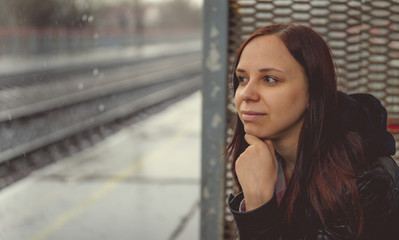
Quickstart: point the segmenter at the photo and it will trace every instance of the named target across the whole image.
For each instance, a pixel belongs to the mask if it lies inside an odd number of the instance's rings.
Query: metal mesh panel
[[[381,100],[382,104],[387,108],[389,123],[398,125],[399,121],[399,1],[369,1],[365,0],[359,1],[333,0],[296,1],[288,0],[281,1],[259,0],[229,0],[228,68],[231,72],[235,54],[241,43],[255,30],[263,26],[275,23],[281,23],[292,22],[309,26],[320,33],[328,43],[332,50],[338,74],[339,88],[346,93],[363,92],[371,93]],[[237,239],[235,225],[229,211],[225,206],[224,239]],[[233,191],[234,182],[231,173],[231,161],[226,164],[225,189],[226,196]],[[233,97],[229,90],[227,113],[227,126],[231,126],[235,115]],[[399,131],[392,131],[398,145]],[[230,137],[233,129],[227,128],[227,133]],[[229,84],[227,89],[232,89]],[[395,160],[399,159],[397,154]]]

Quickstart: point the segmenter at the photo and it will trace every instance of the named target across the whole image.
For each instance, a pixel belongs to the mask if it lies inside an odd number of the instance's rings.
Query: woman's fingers
[[[248,134],[244,136],[249,146],[240,156],[236,161],[235,166],[238,179],[243,189],[248,209],[252,209],[261,205],[270,199],[273,195],[277,177],[277,162],[274,153],[274,148],[272,142],[269,140],[264,141],[255,136]]]
[[[261,144],[262,142],[263,144],[262,140],[257,137],[253,135],[247,134],[246,133],[244,137],[246,141],[249,145]]]
[[[274,146],[272,141],[270,139],[266,139],[262,141],[261,139],[253,135],[247,134],[246,133],[244,137],[249,146],[259,145],[262,146],[266,145],[268,150],[270,151],[270,153],[273,157],[274,159],[275,153]]]
[[[275,155],[275,151],[273,143],[270,139],[265,139],[263,142],[267,145],[269,150],[270,150],[274,157]]]

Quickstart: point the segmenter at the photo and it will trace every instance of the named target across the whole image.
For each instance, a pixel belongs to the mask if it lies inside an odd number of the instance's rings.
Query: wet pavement
[[[60,161],[33,173],[26,178],[0,191],[0,239],[9,240],[55,240],[124,239],[174,239],[179,240],[188,239],[192,240],[199,239],[200,162],[201,93],[196,93],[162,111],[111,136],[102,142],[67,159]]]

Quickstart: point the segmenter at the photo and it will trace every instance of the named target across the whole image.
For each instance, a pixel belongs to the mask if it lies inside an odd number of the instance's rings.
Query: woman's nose
[[[245,101],[258,101],[259,99],[259,95],[258,93],[259,89],[255,82],[254,81],[250,81],[241,89],[240,94],[241,99]]]

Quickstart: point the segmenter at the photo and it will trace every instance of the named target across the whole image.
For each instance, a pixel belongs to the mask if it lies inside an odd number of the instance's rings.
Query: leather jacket
[[[363,210],[364,227],[358,240],[390,240],[399,239],[399,168],[396,162],[389,156],[395,154],[395,142],[392,136],[386,129],[386,112],[377,99],[368,94],[357,94],[349,96],[339,92],[339,106],[342,114],[341,121],[346,130],[356,132],[362,137],[366,156],[371,163],[368,169],[358,176],[357,183]],[[231,195],[227,201],[236,223],[239,236],[241,240],[277,239],[315,239],[320,240],[343,239],[357,239],[348,233],[345,226],[335,219],[330,219],[333,223],[333,229],[327,229],[320,221],[316,213],[305,199],[299,200],[299,204],[303,204],[303,211],[297,217],[298,221],[289,228],[282,219],[282,209],[279,209],[275,196],[268,202],[256,209],[245,212],[239,212],[239,206],[244,197],[241,193],[236,196]]]

